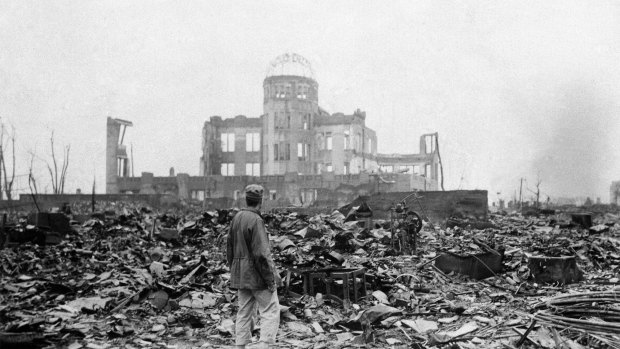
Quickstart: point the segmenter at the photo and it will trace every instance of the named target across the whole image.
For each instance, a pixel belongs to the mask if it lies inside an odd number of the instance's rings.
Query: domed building
[[[177,188],[179,198],[204,200],[205,207],[228,207],[241,204],[240,198],[244,187],[250,183],[262,183],[267,192],[264,204],[268,207],[280,207],[288,205],[307,206],[315,203],[332,207],[347,203],[359,196],[382,192],[407,192],[413,190],[437,190],[439,174],[437,144],[437,134],[422,135],[420,139],[420,152],[413,154],[377,154],[377,133],[366,126],[366,113],[358,109],[350,114],[340,113],[330,114],[319,106],[319,86],[310,62],[299,54],[283,54],[269,63],[263,83],[263,112],[258,118],[239,115],[229,118],[214,116],[204,123],[202,133],[202,155],[200,159],[200,176],[181,173],[167,177],[156,177],[151,173],[144,172],[140,177],[129,177],[128,164],[122,143],[127,122],[108,119],[107,179],[106,192],[111,194],[122,193],[161,194]]]
[[[263,114],[256,118],[237,116],[228,120],[214,115],[203,126],[203,154],[200,167],[201,175],[243,176],[267,176],[294,173],[305,175],[332,173],[336,175],[349,175],[364,172],[408,172],[412,174],[424,175],[429,187],[437,187],[437,160],[428,154],[390,155],[377,154],[377,133],[365,125],[366,113],[358,109],[350,114],[338,113],[330,114],[319,107],[318,92],[319,85],[315,78],[315,74],[309,61],[300,55],[287,53],[277,57],[268,65],[266,77],[263,82]],[[422,139],[421,144],[425,150],[427,141]],[[430,147],[435,147],[431,138]]]

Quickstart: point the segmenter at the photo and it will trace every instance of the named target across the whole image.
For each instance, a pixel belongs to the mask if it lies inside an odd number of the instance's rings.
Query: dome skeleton
[[[267,68],[266,77],[277,76],[284,76],[288,75],[295,76],[300,76],[316,80],[314,71],[309,60],[298,54],[294,53],[286,53],[277,57],[271,62]]]

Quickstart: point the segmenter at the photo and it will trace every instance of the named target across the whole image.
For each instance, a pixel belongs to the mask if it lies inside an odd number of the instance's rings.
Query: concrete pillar
[[[115,194],[119,193],[119,190],[117,178],[119,177],[119,158],[122,162],[123,171],[120,175],[124,177],[129,175],[129,163],[125,146],[122,144],[125,130],[129,126],[133,126],[133,124],[129,121],[107,117],[106,134],[106,193],[111,194]]]
[[[107,121],[106,148],[106,194],[115,194],[119,193],[117,182],[118,170],[118,164],[116,155],[119,136],[120,136],[120,124],[116,123],[114,119],[108,116]]]
[[[154,188],[153,181],[154,176],[153,173],[146,172],[142,172],[141,177],[140,195],[141,194],[154,194],[156,193]]]
[[[178,198],[184,200],[190,199],[189,198],[189,174],[184,173],[180,173],[175,177],[177,178],[178,194]]]

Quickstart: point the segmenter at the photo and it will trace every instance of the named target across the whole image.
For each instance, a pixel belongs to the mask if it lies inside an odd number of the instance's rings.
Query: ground
[[[282,307],[278,347],[335,348],[356,347],[401,348],[491,348],[540,347],[553,348],[618,347],[620,328],[620,302],[615,299],[620,273],[620,218],[612,208],[593,214],[594,227],[585,228],[572,222],[570,213],[578,208],[563,209],[559,212],[526,216],[502,213],[492,214],[487,225],[455,219],[448,229],[444,222],[425,222],[412,255],[398,254],[391,242],[392,222],[376,220],[370,228],[364,227],[364,222],[337,212],[310,217],[297,213],[265,213],[274,258],[284,277],[291,268],[302,270],[333,268],[365,269],[367,294],[363,295],[360,276],[355,277],[361,297],[341,302],[326,294],[325,279],[317,279],[314,292],[304,294],[302,273],[292,273],[287,286],[279,289]],[[16,218],[6,228],[10,240],[0,252],[0,324],[0,347],[69,348],[183,348],[232,347],[236,294],[228,288],[228,271],[223,254],[227,225],[235,211],[156,210],[131,203],[98,203],[101,212],[83,222],[74,222],[73,231],[65,234],[56,245],[18,241],[18,236],[50,237],[49,233]],[[576,264],[536,268],[530,263],[538,256],[575,258]],[[331,293],[343,299],[342,280],[332,279]],[[559,278],[557,282],[541,281],[544,277]],[[497,253],[499,265],[492,265]],[[74,206],[74,215],[82,209]]]

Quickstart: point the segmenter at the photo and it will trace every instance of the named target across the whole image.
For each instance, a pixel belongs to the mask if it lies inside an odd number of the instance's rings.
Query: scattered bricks
[[[586,229],[590,228],[593,224],[592,223],[592,214],[590,213],[575,213],[571,214],[571,219],[574,224],[581,226],[581,227]]]
[[[473,255],[459,255],[449,252],[438,256],[434,263],[437,268],[446,273],[454,272],[460,274],[467,275],[478,280],[487,278],[501,272],[502,268],[503,254],[498,255],[490,252]]]
[[[538,283],[555,283],[566,284],[575,283],[583,280],[583,272],[578,267],[574,256],[553,257],[537,256],[529,256],[529,268],[531,274]]]

